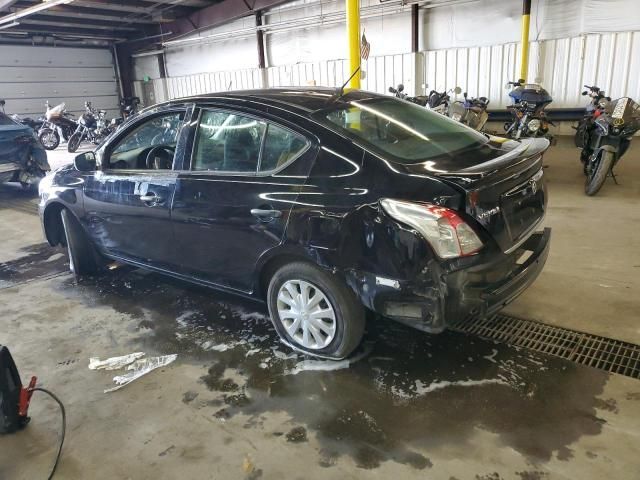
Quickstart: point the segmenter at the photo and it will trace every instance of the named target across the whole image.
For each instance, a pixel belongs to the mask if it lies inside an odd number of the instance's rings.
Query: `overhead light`
[[[15,22],[17,20],[50,8],[55,6],[65,4],[69,4],[75,0],[46,0],[41,3],[35,5],[15,12],[0,18],[0,25],[7,23]]]
[[[13,23],[2,25],[0,25],[0,30],[1,30],[13,27],[20,25],[20,23],[18,22],[11,22]]]

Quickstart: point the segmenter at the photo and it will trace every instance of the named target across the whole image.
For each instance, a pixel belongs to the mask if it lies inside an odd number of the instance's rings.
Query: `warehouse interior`
[[[38,186],[6,174],[14,151],[0,132],[0,345],[8,348],[21,376],[20,412],[31,404],[18,431],[0,434],[0,479],[87,478],[173,479],[182,476],[222,479],[419,478],[461,480],[635,479],[640,471],[640,295],[640,156],[635,135],[640,121],[640,2],[627,0],[0,0],[0,114],[30,128],[50,167]],[[448,121],[466,122],[454,116],[452,106],[485,96],[485,124],[472,128],[489,141],[540,149],[544,184],[526,184],[546,195],[539,227],[553,232],[537,278],[489,313],[449,322],[442,333],[416,330],[367,304],[363,338],[344,359],[303,350],[277,330],[271,303],[235,288],[211,289],[216,285],[113,256],[102,275],[80,277],[64,218],[60,219],[61,243],[52,242],[47,208],[56,197],[87,210],[86,232],[98,223],[97,204],[124,195],[111,178],[140,175],[128,195],[144,196],[151,175],[176,183],[173,203],[180,204],[181,179],[211,176],[209,183],[236,182],[223,208],[209,208],[207,219],[186,208],[180,228],[201,228],[193,241],[205,245],[219,223],[236,228],[241,221],[231,210],[242,203],[240,181],[169,165],[168,172],[109,170],[108,156],[125,131],[161,112],[183,108],[184,132],[201,122],[207,108],[238,109],[272,122],[277,109],[302,115],[298,103],[272,99],[324,95],[328,105],[359,91],[438,112],[431,94],[447,94]],[[490,174],[411,170],[386,159],[376,143],[359,164],[321,136],[337,132],[318,118],[318,111],[309,114],[319,142],[319,159],[328,152],[365,171],[368,154],[385,162],[393,174],[406,171],[407,191],[414,177],[430,175],[449,187],[490,181]],[[334,191],[305,179],[292,209],[280,245],[298,233],[293,214],[299,209],[337,218],[347,209]],[[518,113],[513,91],[531,84],[549,96],[542,107]],[[344,245],[318,247],[301,233],[307,257],[334,275],[339,269],[324,266],[323,249],[358,255]],[[600,151],[617,156],[595,193],[588,186],[597,175],[587,164]],[[405,247],[403,234],[421,229],[408,222],[373,269],[391,264]],[[588,145],[578,140],[581,122],[596,124],[607,117],[613,125]],[[179,132],[171,153],[197,157],[197,135]],[[259,169],[247,182],[289,187],[296,175],[262,175]],[[105,211],[106,224],[118,224],[117,208],[139,220],[135,205],[115,200]],[[140,357],[161,361],[140,378],[121,380]],[[68,136],[64,125],[46,129],[50,110],[64,103],[62,115],[74,121]],[[3,382],[0,371],[0,417],[7,414],[16,379]],[[105,133],[100,135],[75,123],[90,111],[105,121]],[[357,177],[328,172],[352,197],[362,194]],[[130,244],[160,243],[155,232],[131,228]],[[234,230],[228,252],[249,252],[255,246]],[[364,118],[353,131],[340,133],[348,146],[363,146],[356,133],[367,126]],[[616,107],[624,97],[631,120],[616,124]],[[343,234],[370,246],[352,224],[342,223]],[[179,256],[206,249],[173,242]],[[219,261],[239,271],[242,253]],[[419,247],[407,247],[411,264],[418,264]],[[246,230],[264,233],[269,227],[259,221]],[[40,391],[35,386],[52,391],[64,407]],[[93,171],[81,170],[84,159],[93,159]],[[87,187],[108,185],[92,198]],[[378,177],[373,189],[396,180]],[[378,275],[374,287],[394,282]],[[304,153],[282,165],[302,164]],[[261,144],[260,158],[268,140],[269,124]],[[72,149],[71,133],[83,135]],[[9,362],[0,349],[0,370]],[[441,276],[447,296],[453,287]],[[462,157],[446,152],[453,165]],[[68,174],[76,181],[59,183]]]

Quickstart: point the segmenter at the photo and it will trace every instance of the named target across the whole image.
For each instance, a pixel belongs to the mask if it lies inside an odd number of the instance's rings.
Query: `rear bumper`
[[[447,273],[434,266],[424,273],[424,277],[413,281],[397,281],[366,274],[360,274],[358,283],[360,287],[357,291],[365,306],[384,316],[430,333],[439,333],[448,327],[470,316],[486,316],[502,308],[514,300],[535,281],[546,263],[550,246],[551,229],[546,228],[541,232],[534,233],[515,251],[508,255],[497,256],[488,261],[462,269]],[[531,253],[522,264],[517,262],[527,252]]]
[[[521,256],[526,252],[531,252],[530,256],[521,264],[515,263],[505,274],[503,278],[491,283],[481,283],[470,282],[466,283],[462,291],[462,296],[459,303],[450,302],[447,306],[447,319],[449,323],[454,323],[465,318],[470,315],[486,316],[495,312],[513,301],[534,282],[541,272],[546,262],[550,247],[551,228],[546,228],[541,232],[534,233],[515,253],[515,259]],[[460,275],[464,275],[463,271]]]

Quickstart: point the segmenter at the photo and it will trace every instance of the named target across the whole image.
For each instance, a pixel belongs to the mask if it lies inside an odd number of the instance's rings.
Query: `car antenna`
[[[346,86],[351,80],[360,70],[360,66],[358,66],[347,80],[328,101],[327,103],[329,104],[334,102],[341,98],[344,94],[344,90]]]

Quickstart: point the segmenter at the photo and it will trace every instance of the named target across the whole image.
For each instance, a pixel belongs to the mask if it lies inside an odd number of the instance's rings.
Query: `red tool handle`
[[[33,394],[33,389],[36,387],[37,377],[33,375],[27,388],[23,387],[21,388],[19,396],[19,416],[23,417],[27,417],[30,401]]]

